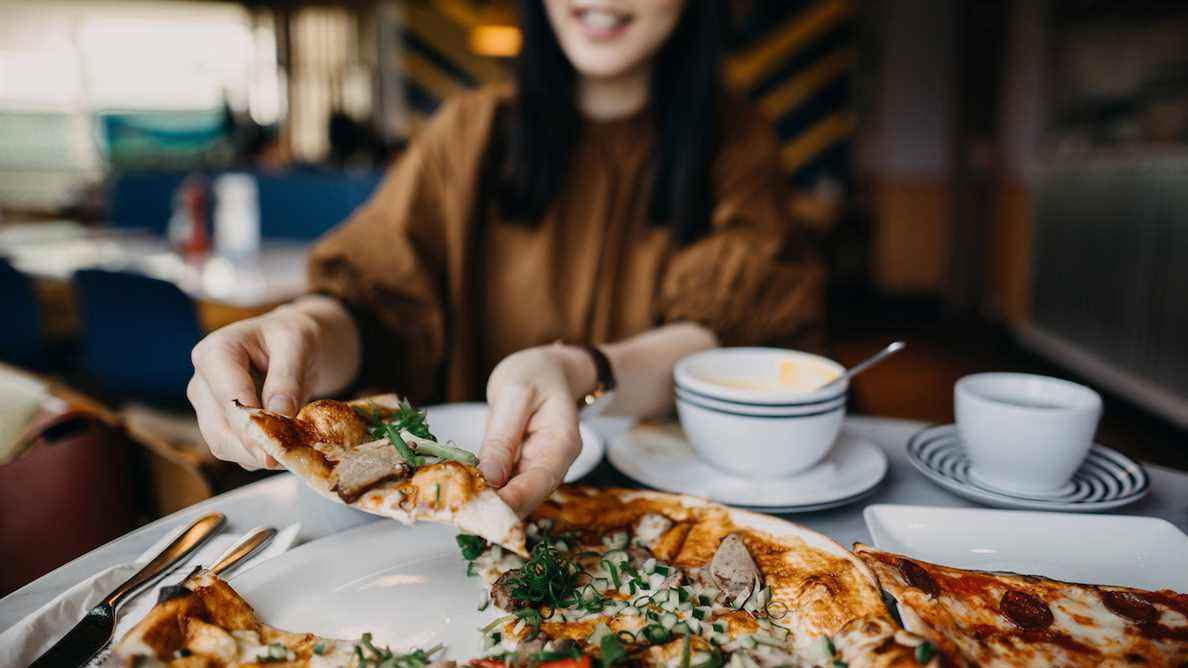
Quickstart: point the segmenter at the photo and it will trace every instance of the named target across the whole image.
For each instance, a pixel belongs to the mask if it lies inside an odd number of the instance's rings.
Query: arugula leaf
[[[462,557],[468,561],[472,561],[480,556],[487,546],[487,541],[479,536],[464,534],[460,534],[456,536],[456,541],[461,551]]]
[[[601,640],[600,644],[602,657],[601,660],[603,668],[608,668],[617,662],[626,659],[627,652],[622,643],[616,634],[611,633],[604,636]]]

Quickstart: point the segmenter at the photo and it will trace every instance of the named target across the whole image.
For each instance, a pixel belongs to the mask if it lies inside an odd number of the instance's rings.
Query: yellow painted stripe
[[[421,87],[439,99],[445,99],[452,95],[465,89],[464,85],[444,71],[430,60],[411,50],[405,50],[402,56],[404,74]]]
[[[788,20],[786,24],[745,51],[737,53],[730,57],[726,65],[727,82],[739,88],[749,89],[810,41],[852,14],[854,10],[852,0],[826,0],[816,4]]]
[[[851,136],[855,129],[856,121],[853,113],[845,111],[829,116],[785,144],[781,151],[782,163],[787,171],[795,172],[838,141]]]
[[[469,30],[483,23],[479,12],[468,0],[435,0],[434,5],[441,14],[455,23]]]
[[[832,53],[779,85],[760,100],[760,107],[769,119],[778,119],[814,93],[851,69],[857,58],[856,50],[849,48]]]
[[[429,6],[416,2],[403,3],[407,27],[422,40],[433,47],[439,54],[454,65],[470,74],[478,82],[491,82],[505,80],[509,74],[505,68],[493,61],[474,55],[467,50],[468,38],[468,31],[447,19]]]

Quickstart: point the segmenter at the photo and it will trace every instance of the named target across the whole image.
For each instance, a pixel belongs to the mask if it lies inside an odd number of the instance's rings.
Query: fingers
[[[243,343],[220,331],[207,337],[196,346],[192,353],[192,360],[196,373],[201,377],[217,405],[223,410],[222,405],[238,401],[248,407],[260,407],[256,386],[251,376],[251,360]]]
[[[214,398],[209,388],[201,376],[195,375],[191,380],[187,388],[187,395],[194,407],[198,418],[200,431],[210,450],[217,458],[237,463],[246,469],[251,470],[262,468],[279,468],[278,463],[257,447],[248,447],[242,437],[231,428],[222,409]]]
[[[580,437],[576,429],[548,430],[533,433],[524,447],[526,454],[531,451],[530,460],[521,465],[522,471],[497,492],[520,517],[526,516],[552,494],[563,481],[566,473],[580,451]]]
[[[518,457],[520,444],[532,410],[533,391],[529,387],[519,384],[511,384],[502,388],[493,401],[488,418],[484,440],[479,453],[480,469],[489,483],[497,487],[506,483]]]
[[[581,450],[581,440],[575,406],[562,395],[546,400],[531,418],[528,428],[530,435],[523,445],[520,466],[521,472],[509,481],[498,493],[521,517],[526,516],[550,495],[563,481],[565,475]]]
[[[310,344],[302,333],[289,330],[280,330],[265,334],[265,345],[268,352],[268,368],[262,390],[262,398],[266,409],[290,417],[295,416],[305,399],[306,377],[308,373]]]
[[[559,485],[562,479],[556,475],[554,470],[541,466],[537,466],[528,469],[517,475],[501,488],[497,492],[507,505],[513,509],[520,518],[525,517],[549,496]]]

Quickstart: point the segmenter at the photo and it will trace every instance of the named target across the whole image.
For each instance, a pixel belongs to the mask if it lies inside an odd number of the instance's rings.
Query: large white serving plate
[[[422,523],[410,528],[393,521],[381,520],[309,543],[266,562],[234,579],[233,586],[255,609],[265,623],[284,629],[352,640],[369,631],[377,643],[399,650],[426,648],[444,642],[449,658],[466,658],[481,655],[481,635],[477,629],[500,614],[492,606],[482,613],[476,610],[482,592],[480,578],[465,576],[466,567],[455,541],[455,527]]]
[[[1157,518],[1114,515],[1072,515],[1061,513],[967,509],[879,504],[866,507],[863,515],[877,548],[959,568],[1007,571],[1039,575],[1067,581],[1188,592],[1188,537],[1167,521]]]

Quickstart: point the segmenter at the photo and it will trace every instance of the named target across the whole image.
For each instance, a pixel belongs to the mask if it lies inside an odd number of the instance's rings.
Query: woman
[[[233,400],[291,415],[309,399],[361,386],[391,388],[419,400],[466,400],[484,396],[493,408],[480,454],[481,470],[513,508],[527,514],[557,486],[580,449],[575,401],[599,384],[598,354],[576,344],[598,342],[619,387],[609,407],[622,413],[653,416],[671,409],[671,364],[689,353],[721,344],[788,343],[811,332],[821,313],[822,272],[808,250],[793,243],[774,134],[744,102],[722,95],[718,75],[723,10],[710,0],[529,0],[522,10],[524,42],[515,89],[485,88],[448,102],[402,156],[370,203],[319,243],[310,262],[314,295],[213,333],[194,349],[195,375],[188,390],[213,453],[251,468],[276,465],[227,426]]]

